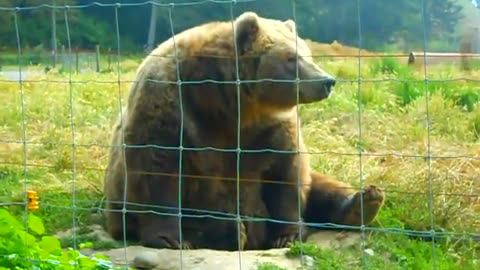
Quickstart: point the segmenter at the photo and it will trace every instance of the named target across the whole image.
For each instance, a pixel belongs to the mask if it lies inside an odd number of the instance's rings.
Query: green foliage
[[[374,60],[371,65],[371,71],[372,75],[385,74],[397,74],[403,70],[404,65],[399,63],[395,58],[391,57],[382,57],[382,58],[378,60]]]
[[[480,139],[480,109],[477,109],[471,122],[471,127],[476,138],[476,139]]]
[[[287,252],[287,256],[298,257],[302,255],[313,259],[313,269],[345,269],[348,263],[345,257],[339,256],[334,250],[330,249],[323,249],[313,244],[305,243],[301,244],[297,241],[295,244],[291,244]]]
[[[395,94],[397,95],[399,104],[402,106],[405,106],[409,104],[420,97],[424,95],[425,91],[423,85],[420,83],[413,82],[409,81],[404,81],[399,84],[395,89]]]
[[[307,257],[313,260],[304,268],[317,270],[330,269],[400,269],[429,269],[436,265],[436,269],[440,269],[444,270],[451,269],[477,269],[480,263],[477,256],[458,260],[461,256],[458,252],[469,253],[468,249],[450,249],[446,250],[443,246],[410,238],[406,235],[379,232],[377,233],[368,233],[368,239],[365,244],[368,251],[360,252],[358,247],[342,248],[341,249],[321,248],[314,244],[306,243],[301,244],[299,243],[292,244],[287,252],[288,256],[295,257],[304,256],[304,261],[308,260]],[[360,255],[363,259],[357,259]]]
[[[28,213],[27,223],[29,228],[25,231],[25,226],[14,217],[11,213],[4,209],[0,209],[0,267],[4,267],[7,269],[96,269],[115,269],[107,257],[98,254],[90,258],[85,256],[73,249],[62,250],[59,239],[44,234],[45,228],[41,219],[32,213]],[[81,248],[90,245],[90,243],[81,244]]]
[[[445,99],[450,100],[456,105],[466,111],[471,112],[479,105],[477,105],[480,101],[480,88],[475,82],[454,81],[450,82],[428,82],[427,86],[431,95],[437,93],[443,96]]]
[[[392,57],[382,57],[382,58],[373,60],[370,66],[370,74],[374,77],[383,77],[389,80],[393,79],[390,84],[393,89],[398,104],[403,107],[408,105],[419,98],[424,96],[426,87],[424,81],[420,80],[418,75],[416,75],[413,68],[400,62],[396,59]],[[370,96],[377,95],[379,94],[375,91]]]
[[[257,270],[287,270],[287,269],[276,265],[273,263],[261,263],[257,265]]]
[[[382,254],[395,263],[396,269],[429,269],[436,265],[436,269],[440,269],[444,270],[451,269],[477,269],[480,263],[475,253],[475,247],[458,247],[447,249],[441,245],[427,241],[421,241],[409,237],[405,235],[401,235],[392,233],[375,233],[368,244],[377,252]],[[466,258],[461,258],[463,253]],[[442,240],[441,236],[437,241]],[[372,268],[375,269],[382,269],[380,268]]]
[[[295,243],[290,245],[288,250],[287,253],[288,256],[299,256],[303,254],[304,255],[314,256],[322,251],[319,247],[313,244],[306,243],[302,244],[298,242]]]
[[[460,88],[458,92],[454,95],[453,94],[453,99],[457,105],[458,105],[470,112],[474,110],[480,100],[480,87],[467,87],[463,88]]]
[[[428,95],[440,94],[447,100],[451,101],[459,107],[467,111],[472,112],[480,101],[480,88],[476,83],[460,81],[442,82],[432,81],[425,82],[425,79],[415,75],[411,69],[407,67],[398,68],[394,65],[380,65],[376,64],[372,67],[375,73],[378,70],[394,70],[393,73],[398,80],[398,82],[392,82],[399,106],[405,106],[420,98],[426,100],[425,96],[428,89]]]

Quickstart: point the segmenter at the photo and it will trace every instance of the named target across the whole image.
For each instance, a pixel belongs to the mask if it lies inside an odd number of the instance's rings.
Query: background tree
[[[358,14],[361,20],[362,48],[373,50],[383,50],[393,47],[405,50],[423,49],[422,1],[414,0],[383,1],[379,0],[362,0],[358,11],[357,0],[336,1],[332,0],[303,0],[299,1],[285,0],[260,0],[249,2],[239,2],[232,7],[235,16],[246,10],[253,10],[263,15],[279,19],[296,18],[299,32],[302,36],[316,41],[330,43],[336,40],[345,45],[359,46],[358,23]],[[159,6],[155,15],[152,19],[152,5],[126,5],[118,8],[118,20],[122,51],[142,51],[148,42],[149,29],[153,29],[149,22],[154,22],[155,30],[150,36],[155,36],[155,45],[171,36],[170,9],[175,33],[194,25],[213,20],[224,20],[230,18],[230,4],[207,2],[194,5]],[[92,5],[81,9],[70,9],[69,15],[72,44],[84,48],[92,48],[97,44],[106,47],[117,48],[115,6]],[[425,0],[427,19],[425,26],[429,44],[435,45],[436,49],[452,49],[458,36],[456,29],[463,13],[461,3],[469,0]],[[40,44],[50,47],[50,37],[52,29],[51,20],[51,9],[47,8],[23,10],[18,15],[23,46],[36,46]],[[12,12],[0,12],[0,46],[15,48],[16,44],[12,16]],[[51,3],[51,0],[0,0],[0,5],[4,7],[15,6],[23,7]],[[66,35],[63,9],[57,9],[56,13],[57,39],[59,44],[66,44]],[[93,0],[55,0],[58,5],[83,5],[92,4]],[[122,4],[143,3],[145,0],[94,0],[100,4],[118,3]],[[156,0],[159,4],[193,2],[190,0]],[[407,44],[402,47],[398,44]],[[295,15],[293,10],[295,4]]]

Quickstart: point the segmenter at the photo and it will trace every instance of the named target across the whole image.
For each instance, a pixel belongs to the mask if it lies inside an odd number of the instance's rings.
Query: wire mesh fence
[[[362,0],[354,0],[357,38],[353,54],[312,52],[303,56],[305,41],[296,35],[284,42],[294,49],[294,66],[286,78],[262,76],[251,69],[259,67],[262,55],[245,55],[245,42],[260,29],[239,30],[238,18],[253,8],[250,4],[263,5],[261,0],[169,1],[78,2],[86,4],[38,4],[0,7],[1,14],[12,17],[16,43],[14,78],[0,78],[6,106],[2,113],[0,172],[3,188],[1,205],[22,219],[25,234],[57,233],[60,228],[81,228],[96,222],[104,225],[109,214],[111,233],[116,235],[116,245],[124,248],[123,263],[129,265],[128,247],[134,234],[143,245],[178,249],[178,269],[189,269],[184,264],[186,248],[211,248],[229,239],[238,254],[238,265],[226,269],[247,269],[242,260],[244,248],[265,235],[275,235],[257,249],[297,246],[301,268],[313,267],[305,258],[314,257],[316,269],[353,266],[364,269],[382,269],[390,267],[449,269],[455,266],[472,270],[479,264],[480,232],[480,181],[478,177],[480,125],[480,74],[475,64],[476,52],[468,52],[473,69],[456,71],[449,64],[441,69],[430,66],[428,27],[431,23],[426,0],[418,2],[422,24],[421,46],[414,55],[417,66],[408,66],[409,53],[367,53],[364,48]],[[57,72],[35,73],[25,60],[20,13],[34,10],[55,10],[62,18],[65,34],[62,67]],[[72,41],[71,11],[100,7],[114,14],[115,38],[108,51],[108,67],[102,75],[80,69],[76,45]],[[119,10],[148,5],[167,20],[168,43],[141,58],[124,61]],[[334,222],[333,218],[319,217],[326,222],[306,221],[303,215],[308,204],[304,169],[303,155],[310,155],[312,170],[333,175],[352,186],[338,187],[338,196],[314,209],[317,214],[346,211],[345,205],[358,203],[357,224]],[[359,247],[348,255],[336,254],[353,261],[338,265],[319,264],[326,259],[306,248],[304,234],[313,229],[353,230],[360,233]],[[189,19],[176,14],[179,9],[191,9],[207,4],[223,9],[223,22],[194,35],[190,44],[175,23]],[[69,260],[52,262],[51,258],[36,252],[35,239],[15,235],[25,243],[22,249],[12,250],[0,247],[5,268],[24,260],[24,267],[40,267],[47,262],[67,267]],[[248,101],[262,87],[271,90],[263,99],[282,94],[274,89],[289,85],[295,89],[295,102],[284,111],[274,110],[282,105]],[[302,87],[336,78],[334,96],[302,104]],[[270,129],[252,133],[249,122],[262,118],[289,124],[280,139],[270,134]],[[372,183],[385,191],[385,202],[375,223],[370,224],[372,201]],[[84,245],[81,230],[73,230],[62,245],[79,251]],[[324,70],[321,77],[305,79],[305,61],[311,57]],[[298,32],[298,1],[283,1],[289,18],[294,22],[292,32]],[[197,63],[224,64],[222,74],[215,67],[205,66],[205,70],[189,70]],[[218,45],[209,55],[193,55],[204,44]],[[189,108],[193,98],[200,99],[209,115],[202,117],[200,108]],[[268,158],[276,160],[262,173],[250,173]],[[32,217],[38,213],[44,219],[46,229],[39,229]],[[155,118],[154,111],[173,110],[166,118]],[[262,54],[277,50],[286,44],[275,43],[279,47],[260,48]],[[272,143],[290,136],[289,147]],[[255,224],[266,224],[264,233],[255,234]],[[264,74],[271,74],[283,63],[275,62]],[[265,203],[268,214],[255,215],[254,211],[263,212],[259,203]],[[95,71],[100,71],[99,54],[97,49]],[[329,182],[325,182],[319,191],[330,191]],[[200,126],[217,131],[203,134]],[[157,63],[169,63],[151,73]],[[104,178],[113,181],[102,190]],[[113,194],[118,200],[108,201],[108,193]],[[383,255],[371,256],[370,248]],[[403,65],[391,59],[405,58]],[[461,53],[442,57],[465,57]],[[219,35],[220,27],[230,35]],[[302,148],[304,141],[309,151]]]

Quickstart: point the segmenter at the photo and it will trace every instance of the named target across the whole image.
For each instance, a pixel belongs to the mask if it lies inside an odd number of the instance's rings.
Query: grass
[[[262,263],[257,266],[257,270],[287,270],[286,268],[280,267],[273,263],[268,262],[266,263]]]
[[[321,65],[339,79],[334,95],[326,101],[301,107],[302,127],[305,141],[312,153],[312,166],[322,172],[351,183],[360,189],[360,178],[383,187],[387,194],[386,204],[373,226],[376,230],[367,230],[366,247],[373,251],[375,255],[367,255],[358,247],[339,250],[322,250],[314,246],[304,248],[314,261],[313,269],[359,269],[366,265],[368,269],[430,269],[435,265],[439,269],[477,269],[480,265],[480,197],[480,159],[480,83],[455,78],[480,78],[479,70],[463,71],[454,66],[431,66],[427,71],[429,82],[425,82],[423,68],[407,66],[395,58],[365,60],[361,62],[362,84],[357,84],[358,62],[354,60],[323,61]],[[102,224],[103,220],[98,213],[102,205],[102,180],[107,158],[106,152],[112,125],[119,110],[120,99],[124,105],[129,83],[117,84],[117,75],[113,72],[72,74],[72,83],[68,84],[68,74],[52,72],[34,77],[43,81],[22,83],[23,96],[18,82],[0,81],[0,124],[0,200],[4,206],[17,215],[23,214],[23,192],[28,187],[40,193],[41,207],[36,214],[44,220],[46,232],[52,233],[71,228],[73,223],[83,228],[94,223]],[[121,80],[133,80],[137,60],[128,59],[122,66]],[[115,244],[96,241],[93,248],[114,248]],[[258,269],[282,269],[272,264],[263,264]],[[77,235],[81,241],[89,241],[88,237],[80,230]],[[63,246],[72,246],[72,238],[62,239]],[[298,246],[292,246],[290,256],[298,256]],[[360,172],[359,148],[364,151]],[[434,243],[428,235],[432,230],[436,233]],[[433,156],[429,163],[425,156],[429,150]],[[428,112],[430,130],[426,129]],[[22,98],[25,106],[22,112]]]
[[[0,71],[18,71],[18,66],[19,60],[23,70],[33,69],[42,71],[53,68],[53,57],[51,53],[36,49],[31,49],[22,51],[22,57],[18,59],[17,51],[2,51],[0,54]],[[96,55],[95,51],[83,51],[77,52],[73,47],[71,52],[67,49],[64,51],[58,50],[56,61],[56,68],[61,72],[77,71],[84,72],[95,72],[97,65]],[[141,61],[142,54],[131,54],[122,53],[120,58],[117,56],[118,52],[114,50],[108,51],[104,50],[100,52],[98,63],[100,72],[105,73],[111,72],[115,70],[118,59],[122,60],[122,64],[120,68],[122,72],[134,69],[138,66]]]

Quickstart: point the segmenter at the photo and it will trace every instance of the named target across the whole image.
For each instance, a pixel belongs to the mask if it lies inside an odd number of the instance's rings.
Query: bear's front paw
[[[385,199],[385,195],[384,191],[380,188],[374,185],[370,185],[364,189],[364,192],[360,191],[354,194],[350,204],[349,209],[345,209],[345,219],[343,223],[350,225],[361,225],[362,223],[361,217],[362,211],[362,204],[361,199],[363,194],[363,224],[367,225],[372,222],[377,215],[379,211],[383,205]]]
[[[280,236],[273,242],[273,248],[283,248],[288,247],[289,244],[300,240],[300,235],[297,231],[297,233],[292,233]]]
[[[187,250],[192,248],[192,246],[188,241],[184,241],[180,244],[179,240],[170,238],[171,237],[162,236],[158,235],[160,236],[150,238],[150,239],[143,241],[144,242],[142,244],[146,247],[161,249],[163,248],[170,249],[182,249]]]

